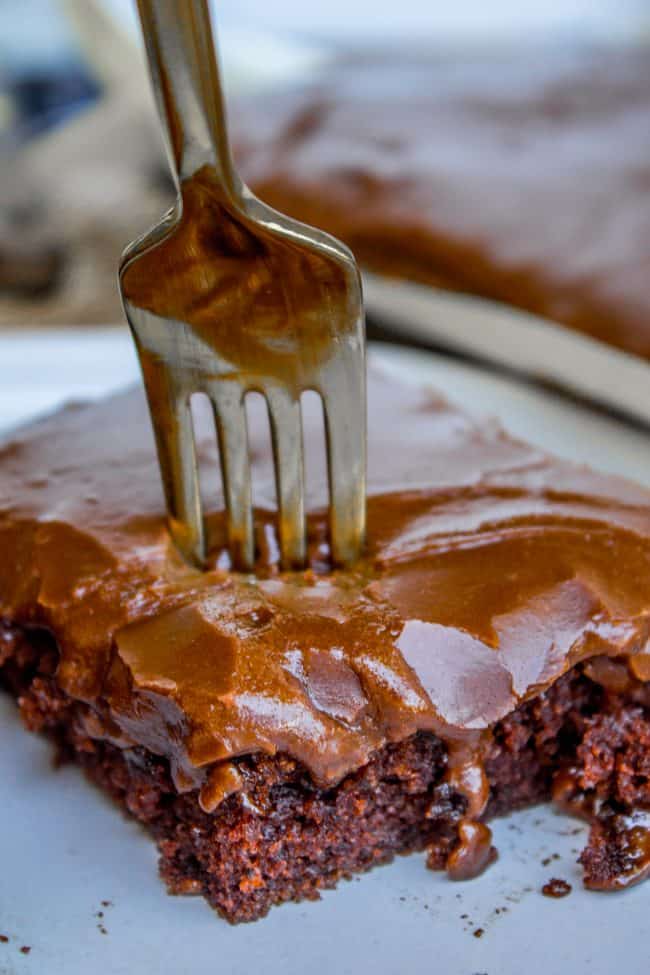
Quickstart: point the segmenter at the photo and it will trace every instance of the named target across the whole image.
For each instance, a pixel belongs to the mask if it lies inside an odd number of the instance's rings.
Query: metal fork
[[[137,0],[151,75],[178,192],[176,204],[157,226],[127,247],[119,267],[122,301],[136,343],[152,417],[172,536],[188,561],[205,565],[206,537],[189,398],[196,392],[207,394],[213,406],[218,437],[231,559],[237,568],[251,570],[255,557],[250,464],[244,399],[250,390],[264,394],[268,406],[276,476],[282,561],[284,568],[303,566],[306,556],[304,468],[300,393],[315,390],[323,401],[329,473],[331,550],[334,563],[347,565],[358,557],[364,540],[366,424],[364,319],[359,271],[349,250],[332,237],[279,214],[254,197],[235,172],[231,157],[207,0]]]

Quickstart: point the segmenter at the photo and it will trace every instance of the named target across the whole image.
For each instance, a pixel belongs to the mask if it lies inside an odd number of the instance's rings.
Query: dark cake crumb
[[[479,927],[473,931],[473,936],[476,938],[480,938],[485,934],[484,929]]]
[[[97,924],[96,926],[99,933],[103,935],[107,935],[108,931],[105,926],[104,921],[105,914],[104,910],[99,910],[94,912],[94,916],[97,920]],[[105,900],[101,901],[101,906],[105,908],[112,906],[112,902]]]
[[[615,813],[605,814],[591,826],[588,844],[578,859],[584,870],[585,885],[592,890],[611,890],[620,889],[639,882],[650,876],[650,813],[639,810],[627,814]]]
[[[1,943],[5,944],[9,942],[9,937],[3,934],[0,934],[0,943]]]
[[[542,894],[547,897],[559,899],[564,897],[571,893],[572,887],[568,882],[560,878],[551,878],[542,888]]]
[[[20,947],[20,952],[25,955],[28,955],[31,951],[31,946],[24,945]]]

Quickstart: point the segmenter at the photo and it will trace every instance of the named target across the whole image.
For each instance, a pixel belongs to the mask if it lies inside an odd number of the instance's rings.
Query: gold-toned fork
[[[124,308],[137,346],[152,417],[172,536],[186,559],[203,566],[206,556],[206,537],[189,400],[194,393],[206,393],[213,405],[219,445],[231,557],[237,567],[250,570],[255,559],[250,463],[244,397],[253,390],[266,396],[275,464],[282,563],[286,569],[304,564],[306,549],[304,469],[300,396],[309,389],[319,394],[323,402],[329,471],[331,552],[336,564],[348,564],[358,557],[364,539],[366,422],[364,321],[360,279],[352,254],[337,240],[274,211],[255,198],[240,179],[232,164],[207,0],[137,0],[151,75],[178,192],[176,205],[155,228],[126,248],[120,267],[120,285]]]

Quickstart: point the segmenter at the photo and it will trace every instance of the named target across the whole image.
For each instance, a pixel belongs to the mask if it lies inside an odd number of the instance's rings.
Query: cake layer
[[[572,48],[558,45],[504,52],[438,55],[408,50],[341,58],[312,86],[239,103],[231,117],[239,138],[241,166],[249,183],[265,201],[348,242],[363,265],[382,273],[507,302],[588,333],[621,348],[650,358],[650,195],[650,60],[647,47]]]

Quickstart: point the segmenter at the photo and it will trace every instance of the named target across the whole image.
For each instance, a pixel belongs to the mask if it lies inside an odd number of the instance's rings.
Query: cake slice
[[[183,564],[168,538],[150,427],[142,394],[137,390],[91,405],[73,406],[19,431],[0,448],[0,675],[31,729],[45,732],[157,840],[161,872],[171,892],[202,894],[229,921],[253,920],[283,900],[315,897],[338,879],[411,850],[427,850],[428,864],[459,880],[474,876],[494,859],[489,817],[552,797],[594,824],[583,858],[587,886],[614,889],[640,880],[650,872],[650,658],[647,649],[650,597],[650,493],[632,484],[573,466],[509,438],[493,424],[480,425],[428,392],[372,371],[369,384],[369,537],[365,560],[352,571],[330,570],[320,473],[315,471],[309,518],[310,568],[284,575],[278,567],[272,474],[263,413],[251,420],[259,562],[256,576],[229,571],[220,498],[209,521],[214,566],[203,574]],[[204,415],[196,421],[200,460],[205,475],[217,464],[214,432]],[[320,433],[317,410],[306,415],[306,443],[313,449]]]

